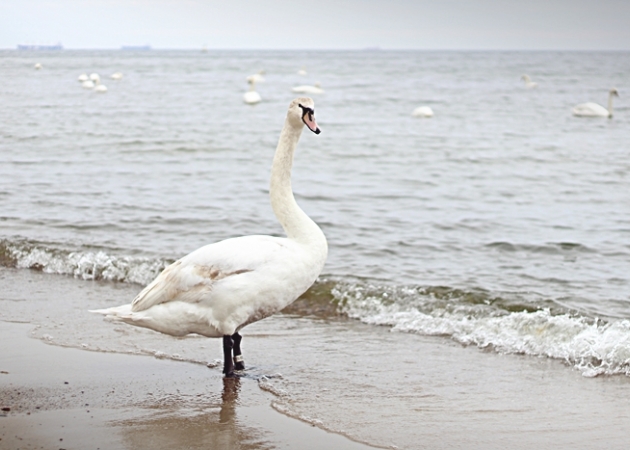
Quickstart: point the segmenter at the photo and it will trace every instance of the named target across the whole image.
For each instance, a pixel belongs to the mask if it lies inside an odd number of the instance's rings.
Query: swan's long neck
[[[613,115],[613,99],[614,95],[613,92],[611,92],[609,93],[608,104],[608,116],[610,119]]]
[[[324,259],[327,252],[326,240],[322,231],[302,210],[297,204],[294,197],[291,184],[291,172],[294,154],[302,129],[293,127],[287,119],[281,133],[272,166],[270,189],[270,196],[272,208],[278,220],[289,238],[304,244],[317,247],[323,252]]]

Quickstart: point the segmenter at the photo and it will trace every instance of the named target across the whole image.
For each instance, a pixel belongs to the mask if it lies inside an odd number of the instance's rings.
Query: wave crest
[[[464,345],[471,345],[508,354],[521,354],[559,359],[574,367],[587,377],[622,374],[630,377],[630,321],[623,320],[608,322],[567,311],[557,306],[553,308],[544,308],[521,302],[515,303],[505,298],[488,296],[484,299],[481,291],[472,293],[456,289],[388,286],[380,286],[358,284],[346,285],[341,283],[331,291],[340,311],[350,317],[371,325],[388,326],[394,331],[449,337]],[[516,304],[527,306],[519,311],[514,311]]]
[[[73,251],[57,248],[48,244],[28,241],[10,241],[5,239],[0,241],[0,265],[7,267],[26,268],[50,273],[68,275],[87,280],[102,280],[143,284],[147,284],[157,276],[171,262],[164,260],[141,257],[117,256],[102,250],[93,251],[89,250],[81,250]]]

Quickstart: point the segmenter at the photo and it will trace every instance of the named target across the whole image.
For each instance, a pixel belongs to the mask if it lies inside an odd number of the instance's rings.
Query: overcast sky
[[[198,49],[205,45],[210,49],[360,49],[368,47],[379,47],[385,49],[513,49],[630,50],[630,0],[308,0],[18,0],[0,0],[0,48],[15,48],[18,43],[62,43],[65,48],[118,48],[123,45],[150,44],[153,48]]]

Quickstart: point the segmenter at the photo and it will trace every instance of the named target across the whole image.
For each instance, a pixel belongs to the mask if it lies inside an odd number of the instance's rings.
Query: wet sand
[[[372,448],[280,414],[270,406],[270,395],[260,390],[255,379],[223,380],[218,371],[195,364],[156,359],[151,357],[92,352],[53,346],[27,336],[33,325],[0,322],[0,401],[2,409],[0,420],[0,446],[3,450],[18,449],[294,449],[318,449],[323,448],[356,450]]]

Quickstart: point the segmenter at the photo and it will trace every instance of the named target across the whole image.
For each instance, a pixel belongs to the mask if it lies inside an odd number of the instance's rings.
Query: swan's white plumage
[[[260,95],[255,89],[255,82],[250,80],[248,83],[250,87],[248,91],[244,93],[243,97],[243,101],[248,104],[254,104],[259,103],[262,99]]]
[[[573,115],[580,116],[606,117],[609,115],[609,111],[604,107],[596,103],[591,102],[587,102],[582,104],[576,105],[572,110]]]
[[[265,72],[264,70],[260,70],[258,73],[250,75],[246,78],[247,81],[253,83],[263,82],[265,81],[263,75]]]
[[[317,82],[313,85],[302,85],[291,88],[294,93],[313,94],[320,94],[324,92],[319,82]]]
[[[531,89],[536,88],[538,84],[537,83],[532,81],[530,77],[528,75],[524,74],[521,78],[524,80],[525,86],[526,88]]]
[[[591,102],[576,105],[572,110],[572,114],[576,116],[587,117],[612,117],[613,113],[613,97],[618,95],[618,91],[614,88],[609,91],[608,105],[608,109],[598,104]]]
[[[128,305],[93,311],[123,322],[177,336],[195,333],[210,337],[230,336],[244,326],[268,316],[284,308],[310,287],[321,273],[327,256],[327,242],[320,228],[298,207],[291,190],[290,175],[294,151],[305,123],[315,132],[319,132],[312,116],[307,120],[301,107],[314,107],[310,98],[299,98],[291,103],[273,161],[270,194],[272,208],[288,237],[284,238],[260,235],[233,238],[207,245],[185,256],[169,266]]]
[[[428,106],[422,106],[415,108],[412,112],[412,116],[417,117],[427,117],[425,118],[433,117],[434,114],[432,109]]]

